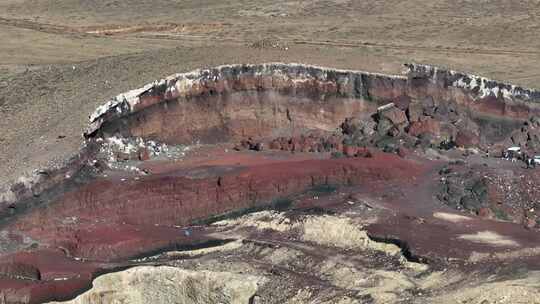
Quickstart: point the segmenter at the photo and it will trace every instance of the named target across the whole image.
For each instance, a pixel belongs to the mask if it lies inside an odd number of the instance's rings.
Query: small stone
[[[398,156],[402,157],[403,158],[410,154],[410,153],[407,149],[403,147],[399,147],[397,151]]]
[[[530,218],[527,218],[525,219],[523,224],[526,229],[532,229],[536,227],[536,221],[534,219]]]

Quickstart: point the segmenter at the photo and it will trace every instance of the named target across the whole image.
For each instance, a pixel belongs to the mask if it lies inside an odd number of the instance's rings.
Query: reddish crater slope
[[[498,222],[486,217],[468,217],[468,225],[460,225],[436,214],[454,214],[452,207],[463,205],[460,199],[452,206],[440,198],[441,177],[448,173],[447,164],[456,165],[455,155],[469,148],[497,151],[512,143],[534,152],[540,143],[533,127],[539,111],[540,93],[478,77],[421,65],[408,65],[408,75],[392,76],[292,64],[273,63],[261,65],[232,65],[174,75],[112,99],[92,114],[81,153],[60,169],[38,171],[33,178],[13,185],[0,206],[1,226],[0,298],[10,303],[35,303],[72,298],[90,286],[93,278],[101,273],[139,264],[137,258],[168,250],[209,246],[227,241],[210,236],[214,228],[205,224],[216,220],[267,208],[286,210],[306,210],[316,208],[342,212],[333,199],[305,200],[305,194],[332,189],[346,196],[364,195],[376,198],[382,211],[379,222],[368,226],[372,239],[399,244],[410,259],[444,266],[450,259],[465,260],[474,252],[487,253],[505,252],[508,248],[497,243],[479,242],[471,244],[465,236],[486,230],[510,238],[509,246],[533,247],[540,237],[534,230],[526,230],[518,223]],[[481,205],[468,211],[481,214],[490,205]]]

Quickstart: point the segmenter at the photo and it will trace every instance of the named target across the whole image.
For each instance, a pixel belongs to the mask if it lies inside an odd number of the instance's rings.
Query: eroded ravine
[[[536,132],[540,93],[478,77],[421,65],[409,65],[406,76],[392,76],[291,64],[233,65],[175,75],[118,96],[92,113],[82,152],[63,168],[38,172],[33,178],[14,184],[0,205],[2,218],[0,281],[0,293],[5,301],[32,303],[69,299],[89,288],[93,278],[100,273],[147,262],[133,259],[175,249],[199,247],[239,238],[238,234],[208,224],[216,221],[266,209],[282,210],[299,223],[309,222],[312,213],[359,214],[356,224],[364,223],[372,240],[399,243],[408,256],[428,263],[434,269],[450,267],[461,270],[473,257],[485,257],[477,262],[489,263],[490,257],[522,249],[533,249],[540,239],[532,224],[525,230],[520,221],[535,221],[538,216],[525,197],[517,199],[520,209],[499,204],[496,198],[503,192],[487,182],[486,198],[471,202],[467,195],[478,193],[477,189],[465,189],[454,207],[437,198],[441,181],[450,171],[461,172],[481,161],[479,156],[463,156],[481,150],[488,155],[492,174],[503,167],[521,173],[519,166],[499,165],[493,156],[509,145],[518,145],[533,152],[540,147],[540,138]],[[267,239],[286,245],[285,239],[296,236],[293,229],[288,235],[274,236],[269,234]],[[510,210],[516,209],[505,222],[494,221],[492,215]],[[377,210],[376,218],[365,219],[368,208]],[[537,255],[530,252],[526,265],[534,265]],[[301,284],[302,271],[293,275],[295,284]],[[351,285],[331,285],[347,293]],[[467,210],[466,215],[458,215],[451,207]],[[318,275],[311,278],[313,285],[322,284]],[[532,209],[523,217],[515,214]],[[298,238],[299,242],[314,240]]]

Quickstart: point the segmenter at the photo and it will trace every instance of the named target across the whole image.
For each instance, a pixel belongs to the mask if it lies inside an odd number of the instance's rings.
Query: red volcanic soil
[[[221,241],[208,236],[214,230],[207,226],[193,226],[242,209],[246,212],[268,207],[300,209],[321,208],[339,210],[341,196],[296,201],[289,199],[323,185],[336,186],[340,193],[375,198],[373,205],[381,211],[378,222],[367,227],[370,237],[376,240],[398,244],[409,259],[428,263],[435,267],[445,267],[450,263],[465,266],[474,252],[488,254],[504,253],[519,248],[533,248],[540,242],[540,235],[534,231],[525,229],[521,225],[472,216],[467,220],[456,222],[434,216],[435,212],[462,215],[436,199],[440,178],[439,171],[446,163],[442,161],[430,161],[411,154],[406,157],[370,149],[368,156],[332,158],[328,153],[292,153],[288,151],[233,151],[218,145],[194,150],[181,160],[146,161],[139,166],[151,174],[143,176],[123,171],[107,171],[73,190],[63,193],[46,204],[39,205],[15,216],[3,226],[15,249],[2,253],[0,267],[0,295],[12,302],[38,303],[46,301],[70,299],[89,287],[94,277],[102,273],[139,264],[134,258],[149,256],[160,251],[209,246]],[[462,235],[473,235],[479,232],[489,232],[511,241],[503,244],[466,240]],[[534,269],[538,261],[532,257],[525,261]],[[276,202],[289,202],[293,205],[281,206]]]
[[[20,273],[15,270],[10,273],[3,273],[4,277],[0,278],[1,293],[7,303],[34,302],[40,302],[49,301],[57,299],[67,299],[75,292],[79,292],[87,288],[93,277],[102,266],[96,263],[89,263],[77,261],[67,257],[62,252],[46,249],[29,252],[20,252],[2,257],[2,263],[24,265],[35,268],[40,274],[40,278],[34,279],[22,279],[19,277]]]
[[[89,226],[83,226],[75,232],[83,238],[73,237],[85,243],[78,243],[92,255],[91,259],[73,256],[69,250],[57,244],[51,246],[47,245],[42,248],[11,253],[2,255],[2,264],[9,265],[22,265],[33,268],[39,275],[38,279],[21,276],[25,274],[20,268],[12,268],[6,271],[5,267],[0,267],[2,274],[0,278],[0,295],[4,297],[7,303],[38,303],[57,300],[66,300],[89,288],[93,279],[99,274],[127,267],[134,264],[128,261],[128,257],[134,257],[141,252],[151,254],[152,250],[163,249],[195,248],[200,244],[205,244],[212,241],[195,228],[191,228],[188,235],[181,229],[170,227],[153,227],[121,225],[111,225],[98,228]],[[111,253],[110,261],[102,261],[98,259]]]
[[[435,267],[444,267],[450,262],[465,266],[473,252],[495,254],[519,248],[535,247],[540,241],[540,235],[517,224],[496,221],[472,216],[464,222],[452,222],[433,215],[436,211],[460,215],[436,199],[436,192],[440,177],[438,173],[444,162],[421,159],[413,154],[406,158],[372,149],[369,157],[331,158],[328,153],[293,153],[286,151],[234,151],[215,146],[194,150],[181,160],[171,161],[145,161],[139,166],[152,174],[142,176],[122,171],[108,171],[71,191],[64,193],[47,204],[30,209],[16,216],[3,227],[24,250],[14,249],[2,254],[0,266],[0,294],[12,302],[27,302],[34,303],[71,298],[90,286],[93,278],[101,273],[139,264],[132,258],[149,256],[159,251],[207,246],[220,241],[208,236],[214,230],[207,226],[192,226],[212,219],[218,215],[240,210],[247,212],[270,206],[295,209],[326,208],[333,210],[341,208],[337,196],[296,202],[288,199],[323,185],[336,186],[341,194],[359,194],[376,199],[373,207],[380,208],[381,212],[378,222],[366,227],[372,239],[399,244],[409,259],[429,263]],[[471,241],[460,237],[487,231],[512,241],[510,245]],[[274,203],[288,200],[294,205],[283,207]],[[34,240],[32,247],[25,243],[25,239]],[[531,268],[539,264],[530,260]]]
[[[430,216],[426,217],[420,217],[411,212],[409,213],[399,213],[394,216],[390,216],[376,224],[368,225],[367,230],[372,238],[396,243],[408,250],[408,254],[414,259],[424,262],[441,263],[445,260],[451,260],[459,264],[468,264],[472,252],[484,254],[503,254],[517,248],[536,248],[540,241],[540,234],[524,229],[522,225],[513,223],[492,221],[475,217],[461,223],[454,223],[438,219]],[[516,243],[516,245],[498,245],[490,243],[472,242],[459,237],[488,231],[497,234]],[[530,269],[539,269],[538,259],[530,264]]]
[[[398,244],[410,258],[435,265],[444,264],[450,261],[459,265],[466,265],[470,270],[471,264],[470,256],[474,253],[489,255],[505,254],[514,250],[537,247],[540,242],[540,235],[534,230],[526,229],[522,224],[496,220],[456,211],[436,199],[438,181],[440,177],[437,171],[437,166],[434,166],[431,172],[423,175],[408,186],[404,185],[393,188],[368,189],[382,192],[385,198],[381,206],[387,210],[384,215],[380,217],[378,222],[366,227],[369,235],[374,239]],[[496,241],[471,241],[462,237],[466,235],[473,235],[485,233],[494,234],[509,242],[496,244]],[[539,269],[538,257],[519,257],[521,261],[527,263],[529,269]],[[435,216],[436,213],[445,213],[450,215],[465,216],[469,219],[453,221]],[[486,266],[480,263],[476,266],[481,268]]]
[[[35,241],[34,248],[2,254],[2,261],[22,263],[38,270],[41,278],[32,280],[21,278],[17,270],[5,274],[1,287],[3,295],[34,303],[71,297],[90,285],[92,278],[98,273],[127,265],[130,258],[147,255],[157,251],[186,246],[194,246],[213,240],[208,238],[204,227],[185,227],[214,215],[244,208],[262,207],[283,198],[303,192],[317,185],[394,185],[421,176],[429,166],[391,154],[375,152],[371,158],[345,158],[333,159],[316,154],[281,152],[220,152],[215,150],[208,151],[211,157],[202,157],[204,150],[182,161],[172,162],[149,162],[144,166],[153,174],[144,176],[109,171],[108,177],[99,177],[72,191],[64,194],[44,206],[38,206],[19,215],[5,225],[4,229],[12,233]]]

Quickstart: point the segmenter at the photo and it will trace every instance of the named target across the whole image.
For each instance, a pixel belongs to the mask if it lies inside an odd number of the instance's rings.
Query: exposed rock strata
[[[224,215],[254,211],[267,206],[288,207],[294,196],[312,192],[318,187],[354,187],[376,193],[397,211],[379,224],[370,225],[368,232],[399,244],[401,249],[410,253],[408,244],[399,240],[409,238],[416,255],[426,254],[429,261],[445,258],[449,248],[448,239],[456,239],[456,233],[471,234],[470,227],[443,229],[419,216],[431,213],[432,197],[417,179],[432,185],[428,175],[439,163],[435,161],[418,162],[407,157],[410,148],[448,148],[456,146],[486,149],[511,142],[533,148],[537,145],[536,121],[529,119],[540,112],[538,92],[459,73],[421,65],[408,65],[408,75],[394,76],[293,64],[272,63],[261,65],[232,65],[174,75],[136,90],[121,94],[101,107],[90,116],[90,126],[85,134],[86,142],[79,155],[62,168],[36,172],[35,178],[12,185],[0,206],[0,218],[7,233],[0,240],[14,244],[0,253],[6,262],[0,269],[0,285],[12,287],[0,295],[22,303],[68,298],[87,286],[98,273],[121,266],[123,261],[156,250],[215,241],[204,228],[184,228]],[[204,157],[195,156],[183,163],[171,158],[160,160],[152,159],[166,148],[200,144],[226,144],[212,146]],[[458,191],[461,196],[453,204],[472,211],[487,206],[483,187],[472,184]],[[459,246],[453,254],[463,260],[470,252],[461,249],[498,250],[483,244],[468,247],[467,239],[459,239]],[[298,203],[298,209],[322,208],[340,199],[318,202],[319,194]],[[536,239],[514,226],[507,230],[516,235],[516,244],[527,244]],[[227,152],[234,142],[260,152],[270,146],[270,153]],[[411,197],[414,216],[400,215],[404,195]],[[434,226],[441,230],[436,250],[431,249]],[[478,220],[475,227],[490,227],[490,223]],[[330,156],[328,152],[338,152],[351,158]],[[112,162],[126,162],[123,168],[112,166]],[[396,154],[373,152],[367,146]],[[296,155],[283,151],[317,153]],[[420,231],[424,238],[415,238],[414,231]],[[451,192],[452,183],[448,183],[444,192]],[[507,227],[494,225],[497,232]]]
[[[479,145],[483,135],[496,140],[502,140],[533,114],[539,112],[540,92],[498,82],[484,78],[426,65],[407,64],[407,75],[396,76],[344,70],[337,70],[297,64],[270,63],[261,65],[230,65],[173,75],[135,90],[120,94],[97,109],[90,117],[90,125],[86,133],[87,138],[118,131],[132,135],[188,143],[199,140],[217,141],[245,134],[268,135],[277,126],[294,130],[305,127],[332,129],[347,117],[375,112],[376,105],[393,102],[407,112],[412,134],[429,133],[440,135],[441,125],[422,116],[436,117],[455,111],[455,107],[462,107],[477,123],[464,119],[452,122],[457,129],[446,124],[446,135],[455,136],[456,142],[463,145]],[[40,193],[58,182],[57,178],[44,178],[42,173],[37,173],[5,187],[0,195],[1,209],[5,211],[9,204]],[[61,179],[66,175],[65,168],[51,170],[59,173],[54,175]],[[78,167],[71,160],[66,166],[76,171]],[[258,111],[245,109],[247,105],[260,108]]]
[[[162,119],[182,117],[180,121],[164,122],[143,131],[141,125],[149,124],[139,116],[138,129],[131,129],[133,133],[142,132],[146,135],[165,136],[154,132],[170,133],[180,125],[186,128],[194,128],[188,124],[190,118],[171,114],[178,106],[170,102],[178,99],[178,104],[191,104],[196,110],[197,103],[204,104],[206,110],[219,110],[222,119],[254,119],[255,113],[270,114],[274,123],[286,122],[298,113],[296,127],[324,126],[328,128],[335,127],[335,115],[343,115],[345,110],[350,117],[359,112],[369,113],[374,107],[369,101],[375,101],[377,105],[392,102],[405,110],[411,104],[424,103],[427,98],[440,115],[444,115],[441,108],[451,106],[477,110],[479,114],[494,114],[505,118],[526,119],[539,110],[540,92],[498,82],[480,77],[424,65],[408,64],[407,76],[393,76],[354,71],[338,70],[295,64],[271,63],[273,64],[225,66],[183,74],[176,74],[139,89],[122,94],[103,105],[90,116],[91,125],[86,134],[90,136],[100,130],[105,133],[113,131],[110,126],[115,119],[148,110],[156,111],[153,107],[160,103],[164,109]],[[254,104],[274,110],[284,109],[283,113],[267,113],[260,109],[250,109]],[[204,128],[228,126],[223,122],[212,126],[211,115]],[[295,103],[302,103],[302,109],[295,108]],[[233,113],[239,111],[239,105],[245,113]],[[318,114],[323,109],[327,115]],[[183,134],[188,131],[175,130]]]

